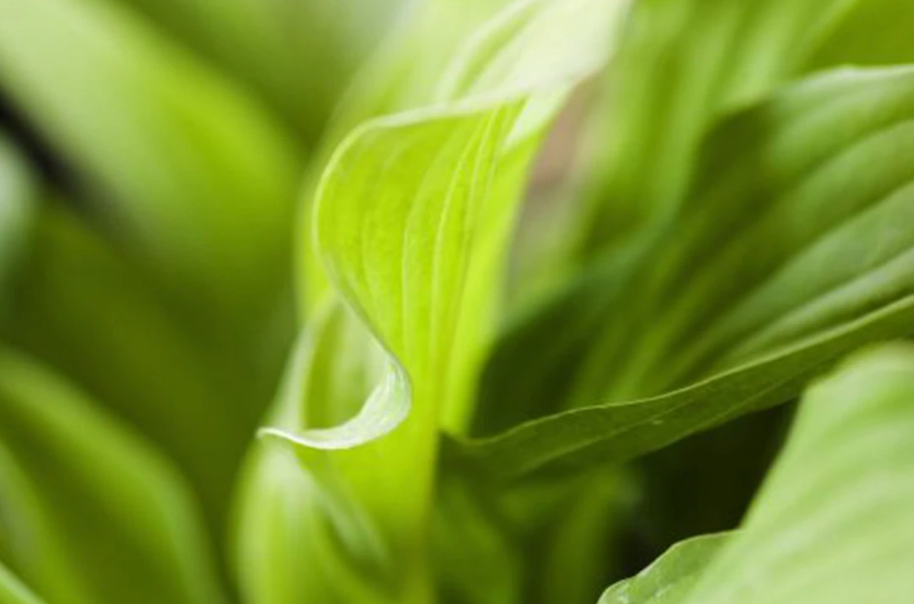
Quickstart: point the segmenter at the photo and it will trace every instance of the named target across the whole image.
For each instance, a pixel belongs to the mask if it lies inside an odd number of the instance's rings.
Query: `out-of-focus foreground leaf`
[[[291,233],[289,222],[301,168],[295,146],[266,112],[244,92],[153,29],[148,22],[119,3],[103,0],[3,0],[0,4],[0,88],[90,190],[95,209],[116,236],[148,264],[180,302],[196,310],[200,323],[220,328],[260,319],[270,310],[287,275]]]
[[[158,453],[98,411],[94,404],[42,368],[6,350],[0,354],[0,477],[4,499],[0,559],[39,595],[57,603],[131,602],[213,604],[223,602],[198,517],[183,483]]]
[[[289,388],[277,406],[294,411],[277,414],[294,422],[270,428],[267,433],[297,450],[304,468],[326,498],[353,504],[329,506],[346,514],[345,526],[357,526],[360,544],[376,537],[381,553],[373,558],[379,602],[429,602],[434,591],[429,545],[439,427],[443,416],[449,425],[461,430],[471,412],[473,377],[490,334],[505,247],[526,169],[543,131],[571,85],[597,68],[608,54],[614,20],[626,4],[581,0],[559,3],[526,0],[514,4],[482,26],[449,68],[440,73],[438,103],[366,122],[347,137],[332,158],[318,189],[313,222],[320,252],[333,286],[386,351],[386,374],[354,420],[328,432],[302,421],[315,412],[293,412],[302,405],[338,410],[338,402],[328,397],[295,398],[304,388]],[[364,548],[346,547],[352,531],[340,534],[340,523],[325,509],[323,522],[338,533],[339,551],[321,556],[364,566]],[[299,363],[291,367],[290,384],[342,378],[309,376]],[[341,584],[323,596],[323,601],[346,601]],[[328,543],[304,535],[297,538],[315,548],[315,558]],[[346,348],[330,354],[358,355]]]
[[[553,463],[627,459],[754,409],[791,399],[808,378],[846,352],[867,342],[910,334],[914,305],[914,226],[910,167],[903,152],[914,144],[914,133],[909,122],[914,105],[914,73],[908,67],[882,70],[844,70],[800,83],[726,121],[704,148],[701,173],[680,212],[651,244],[612,277],[596,274],[594,288],[583,287],[551,309],[556,350],[589,336],[595,343],[577,368],[570,393],[577,409],[522,425],[504,434],[468,446],[499,474],[516,476]],[[535,351],[543,358],[528,354],[527,388],[541,383],[539,368],[555,360],[554,351],[534,346],[541,332],[521,332],[513,349]],[[577,310],[605,318],[596,336],[558,329],[555,322]],[[581,406],[598,399],[617,401],[598,407]]]
[[[859,602],[902,602],[914,589],[914,578],[909,571],[913,563],[914,521],[910,514],[914,501],[914,349],[900,345],[866,353],[808,391],[790,439],[741,528],[718,545],[718,537],[687,542],[665,556],[639,576],[608,589],[600,604],[678,603],[815,604],[849,604]]]

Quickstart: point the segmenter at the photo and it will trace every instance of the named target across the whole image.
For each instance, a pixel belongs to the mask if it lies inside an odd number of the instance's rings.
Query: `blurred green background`
[[[499,0],[0,0],[0,585],[5,565],[52,602],[217,602],[237,599],[230,561],[239,469],[274,394],[291,345],[324,286],[314,263],[305,211],[317,177],[342,136],[367,117],[415,106],[469,32],[507,3]],[[904,22],[872,2],[860,20],[876,21],[886,35],[875,41],[846,26],[806,62],[761,64],[757,81],[741,74],[758,49],[749,44],[737,53],[715,43],[713,14],[738,31],[719,0],[645,0],[612,74],[582,86],[563,111],[533,170],[506,291],[510,311],[519,310],[564,278],[571,283],[644,229],[650,234],[680,208],[703,135],[720,116],[794,76],[850,61],[865,64],[910,62]],[[589,601],[586,590],[638,572],[671,544],[688,536],[736,527],[782,440],[794,409],[789,404],[684,440],[619,469],[578,480],[540,506],[554,516],[532,519],[513,552],[524,559],[524,597],[551,602]],[[628,396],[568,399],[580,350],[559,350],[542,372],[525,364],[545,346],[509,346],[504,359],[496,352],[483,377],[475,428],[494,433],[537,415]],[[732,54],[733,81],[711,82]],[[657,393],[649,375],[630,399]],[[792,49],[787,35],[775,41],[777,59]],[[290,496],[264,514],[301,504]],[[618,130],[609,124],[610,109],[625,118]],[[579,594],[563,593],[569,584],[582,586]],[[655,316],[640,317],[649,329]]]
[[[103,421],[182,474],[172,481],[193,492],[190,505],[206,518],[208,550],[226,546],[233,488],[239,464],[271,398],[297,323],[293,291],[297,211],[305,182],[335,108],[358,68],[402,16],[401,1],[175,0],[0,0],[0,337],[13,359],[86,399]],[[15,546],[15,533],[28,524],[16,517],[0,529],[0,558],[23,578],[32,579],[46,571]],[[53,448],[54,435],[34,425],[19,434],[29,446]],[[7,399],[39,397],[38,405],[58,405],[34,392],[18,392],[9,371],[0,395]],[[19,465],[33,472],[35,453],[10,448]],[[117,515],[78,521],[96,523],[99,536],[117,522]],[[65,454],[92,456],[94,444],[84,442]],[[97,472],[116,482],[123,479],[114,469],[100,466]],[[128,554],[118,551],[98,559],[99,566]],[[76,434],[89,430],[78,422],[69,427]],[[60,495],[40,493],[35,497],[57,499]],[[66,502],[44,501],[51,509]]]

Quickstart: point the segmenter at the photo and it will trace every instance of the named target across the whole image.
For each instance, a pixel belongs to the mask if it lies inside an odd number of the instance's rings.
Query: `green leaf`
[[[535,540],[530,540],[522,555],[525,563],[537,570],[527,575],[527,601],[532,600],[534,594],[537,602],[556,604],[592,601],[613,574],[607,574],[618,562],[624,551],[618,541],[632,515],[626,511],[631,494],[625,473],[618,468],[613,468],[590,477],[555,510],[543,530],[535,534]],[[534,543],[542,543],[542,549],[536,548]]]
[[[14,500],[33,502],[19,507],[17,517],[8,519],[7,531],[36,531],[42,539],[6,540],[6,560],[23,568],[22,575],[30,573],[32,589],[56,602],[139,602],[214,603],[223,602],[198,519],[184,486],[167,463],[147,445],[102,414],[69,386],[29,361],[5,351],[0,356],[0,435],[4,452],[3,482],[31,485],[23,491],[13,490]],[[79,597],[56,598],[58,572],[79,583]],[[48,545],[48,552],[55,560],[35,556],[30,545],[40,546],[51,537],[63,546]],[[58,569],[53,575],[31,565],[53,566]]]
[[[458,390],[462,379],[448,374],[466,372],[487,332],[502,256],[525,171],[541,132],[572,81],[592,71],[607,54],[607,36],[616,6],[579,0],[559,6],[543,2],[519,2],[485,26],[442,79],[442,97],[452,102],[374,120],[357,129],[340,147],[324,174],[315,208],[315,232],[331,281],[410,376],[415,390],[452,380]],[[580,25],[574,46],[552,46],[552,40]],[[448,413],[451,404],[461,406],[465,393],[454,402],[442,399],[433,404]],[[548,49],[551,70],[541,70],[544,49]]]
[[[783,443],[788,429],[796,413],[796,404],[791,403],[735,419],[717,428],[691,436],[681,441],[633,461],[629,467],[638,480],[639,504],[635,512],[637,527],[632,531],[646,557],[655,557],[671,544],[694,535],[727,531],[739,523]]]
[[[135,6],[177,34],[189,45],[215,60],[265,96],[302,134],[312,144],[323,128],[336,101],[369,51],[374,48],[385,31],[400,17],[404,7],[401,0],[378,0],[368,3],[351,0],[314,0],[295,2],[279,0],[236,1],[205,0],[121,0],[126,4]]]
[[[15,574],[15,581],[23,580],[37,586],[45,598],[60,602],[91,603],[90,594],[84,579],[79,576],[79,571],[68,558],[65,541],[56,526],[29,472],[20,459],[4,444],[0,443],[0,488],[3,494],[4,513],[0,519],[0,560],[9,567],[0,569]]]
[[[36,193],[36,186],[30,170],[11,143],[0,132],[0,305],[6,306],[6,288],[9,275],[18,258],[30,227]],[[6,308],[0,308],[1,312],[6,312]]]
[[[556,374],[541,370],[585,337],[595,343],[575,369],[558,367],[572,377],[572,404],[582,408],[519,426],[515,430],[470,444],[471,453],[491,460],[500,474],[516,476],[568,457],[578,462],[627,459],[748,411],[787,400],[796,395],[806,379],[849,350],[871,341],[911,334],[914,287],[914,223],[911,219],[911,173],[903,151],[914,144],[914,132],[908,122],[914,106],[914,70],[900,68],[865,71],[844,70],[801,83],[745,111],[722,126],[705,147],[700,175],[681,211],[640,254],[596,277],[549,310],[548,321],[516,334],[513,349],[542,353],[542,360],[528,353],[527,379],[517,387],[533,395]],[[547,325],[554,327],[563,315],[584,319],[557,336],[554,351],[535,346]],[[602,398],[613,402],[597,407],[581,406]],[[583,333],[576,328],[587,325],[599,333]]]
[[[702,552],[689,545],[678,552],[676,565],[667,557],[628,586],[653,588],[638,592],[624,584],[611,588],[600,603],[657,601],[650,597],[670,586],[675,593],[661,600],[665,603],[740,603],[828,604],[901,601],[914,587],[909,569],[914,561],[914,519],[909,512],[914,506],[914,406],[914,349],[900,345],[862,354],[808,391],[790,438],[740,530],[715,552]],[[684,577],[687,584],[677,588]]]
[[[343,604],[356,601],[368,604],[385,601],[365,575],[351,571],[349,559],[339,557],[340,544],[336,529],[327,519],[329,513],[319,486],[304,472],[296,458],[287,451],[276,447],[268,441],[261,441],[256,444],[240,481],[238,528],[235,558],[239,589],[245,601],[269,604],[297,604],[303,602],[325,602],[329,604]]]
[[[442,476],[437,485],[434,523],[432,529],[434,563],[441,601],[468,604],[508,604],[523,601],[523,584],[525,567],[522,548],[513,532],[506,529],[506,518],[478,505],[472,485],[464,481],[451,480],[449,476]]]
[[[274,302],[286,273],[290,243],[288,227],[299,179],[298,151],[268,114],[240,90],[155,31],[143,18],[108,0],[4,0],[0,2],[0,88],[94,194],[90,196],[102,221],[158,272],[159,279],[170,286],[175,297],[200,313],[201,322],[252,321],[251,313],[264,313]]]
[[[858,4],[858,0],[804,0],[728,2],[721,0],[642,0],[634,4],[620,37],[618,53],[606,78],[604,95],[585,141],[594,151],[583,166],[591,173],[580,199],[570,210],[579,220],[568,220],[555,248],[559,257],[550,260],[553,290],[511,317],[483,379],[482,399],[485,415],[478,419],[478,430],[490,432],[512,426],[531,415],[545,415],[567,406],[569,378],[604,324],[621,311],[614,299],[626,272],[649,269],[651,243],[668,234],[668,224],[681,216],[700,163],[699,156],[707,134],[723,117],[767,95],[777,87],[813,68],[813,58]],[[594,404],[579,396],[576,404]]]
[[[262,388],[256,388],[249,371],[242,374],[226,369],[205,345],[193,338],[194,327],[169,310],[165,296],[153,286],[146,273],[128,260],[123,250],[79,220],[78,216],[65,207],[71,200],[56,200],[37,209],[29,244],[21,252],[7,295],[8,316],[0,322],[0,334],[4,341],[55,367],[56,371],[90,394],[92,398],[159,444],[193,480],[198,495],[203,499],[215,534],[223,533],[224,513],[236,470],[261,412]],[[205,439],[199,434],[202,425],[209,427]]]
[[[683,596],[689,592],[708,565],[727,542],[733,539],[737,536],[728,532],[691,538],[675,545],[648,567],[636,576],[618,583],[604,592],[598,604],[637,604],[641,602],[655,604],[673,604],[682,600]]]
[[[865,2],[857,2],[834,31],[810,59],[809,68],[814,69],[844,64],[861,65],[894,65],[914,62],[914,52],[907,33],[914,24],[914,6],[895,0],[869,0]]]
[[[584,253],[590,255],[634,234],[644,234],[647,228],[668,217],[682,201],[695,166],[696,152],[708,128],[725,114],[770,92],[773,88],[802,73],[812,55],[858,0],[785,0],[730,2],[726,0],[643,0],[635,3],[613,69],[608,72],[608,96],[598,134],[607,141],[593,165],[597,171],[589,206],[582,219]]]
[[[0,563],[0,600],[6,604],[43,604],[43,602],[36,596]]]
[[[721,119],[771,93],[786,82],[811,71],[859,59],[860,54],[837,42],[845,54],[828,58],[824,49],[834,40],[847,40],[853,34],[872,42],[866,18],[857,16],[868,6],[892,2],[847,0],[750,1],[735,3],[718,0],[645,0],[635,3],[622,34],[613,67],[607,73],[605,96],[585,141],[596,150],[584,165],[592,173],[589,188],[570,212],[581,215],[565,231],[557,254],[570,257],[550,260],[557,290],[552,304],[535,305],[514,316],[490,364],[483,394],[487,415],[479,420],[481,431],[504,429],[524,420],[527,408],[540,415],[559,410],[567,400],[567,378],[593,341],[595,331],[620,309],[606,308],[627,271],[648,269],[652,260],[641,257],[656,239],[669,236],[667,223],[679,220],[701,167],[700,153],[707,135]],[[530,349],[538,352],[542,358],[531,358]],[[577,403],[593,404],[579,396]]]
[[[484,69],[486,65],[486,52],[498,50],[498,38],[487,30],[495,29],[511,35],[511,31],[494,18],[510,4],[510,0],[430,0],[412,4],[401,24],[393,30],[363,69],[339,104],[312,167],[303,197],[300,232],[310,235],[314,231],[312,205],[325,168],[338,147],[353,130],[370,119],[426,107],[441,105],[456,93],[454,78],[462,77],[472,82],[475,69]],[[311,237],[299,237],[298,242],[298,289],[304,317],[312,317],[333,294],[319,251]],[[477,48],[475,41],[479,36],[496,44],[493,49]],[[477,65],[460,65],[478,54]]]
[[[438,103],[366,122],[347,137],[331,159],[318,189],[313,222],[318,246],[332,284],[381,347],[386,374],[354,420],[332,431],[313,432],[310,425],[278,425],[265,433],[297,449],[305,467],[348,518],[360,542],[376,534],[395,571],[387,598],[400,602],[427,602],[433,595],[428,551],[440,423],[461,431],[471,411],[473,377],[490,333],[503,257],[526,169],[548,122],[573,84],[599,67],[609,52],[613,22],[624,4],[589,0],[559,3],[527,0],[514,4],[487,23],[441,75]],[[340,378],[307,375],[293,363],[288,383],[318,384]],[[338,409],[332,395],[308,400],[316,408]],[[279,409],[299,405],[279,399]],[[284,395],[308,390],[288,387]],[[375,471],[382,459],[385,471]]]
[[[238,531],[236,558],[242,594],[249,601],[266,603],[329,602],[397,602],[397,575],[389,560],[390,552],[381,540],[374,520],[367,518],[342,478],[359,475],[344,450],[393,427],[386,422],[372,423],[366,407],[384,411],[371,402],[363,407],[365,399],[381,400],[371,392],[386,369],[385,353],[368,347],[373,342],[357,319],[336,303],[319,314],[304,332],[290,361],[285,382],[263,433],[300,442],[308,448],[297,449],[298,457],[288,447],[277,447],[274,439],[261,439],[253,448],[246,462],[237,497]]]

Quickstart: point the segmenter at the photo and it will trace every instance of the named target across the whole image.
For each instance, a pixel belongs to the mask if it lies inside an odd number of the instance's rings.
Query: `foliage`
[[[0,575],[0,601],[21,604],[156,602],[281,604],[750,603],[906,602],[914,556],[914,351],[903,341],[914,333],[914,56],[908,37],[914,12],[897,0],[382,0],[0,0]],[[782,447],[758,492],[756,477]]]

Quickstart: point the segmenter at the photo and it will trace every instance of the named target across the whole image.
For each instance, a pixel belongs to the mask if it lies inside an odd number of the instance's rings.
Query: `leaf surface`
[[[566,203],[568,214],[579,218],[564,221],[550,258],[543,268],[528,272],[542,277],[555,291],[509,317],[503,337],[489,363],[482,393],[486,415],[478,420],[481,430],[490,432],[515,425],[533,413],[540,416],[568,406],[570,379],[593,343],[602,336],[601,326],[628,312],[628,304],[640,309],[640,301],[614,299],[627,272],[653,270],[653,243],[672,236],[668,224],[681,220],[694,193],[694,181],[702,175],[702,153],[708,135],[730,114],[758,101],[797,77],[858,58],[853,51],[826,60],[824,49],[845,25],[865,38],[866,26],[854,28],[860,8],[875,3],[856,0],[790,0],[731,2],[720,0],[645,0],[634,3],[620,37],[618,52],[604,82],[604,90],[579,152],[584,155],[578,204]],[[574,397],[573,405],[593,404],[595,399],[607,400],[607,392]],[[660,393],[621,392],[622,398]],[[604,363],[591,371],[611,374]]]
[[[4,567],[0,564],[0,600],[6,604],[43,604],[42,600],[36,596],[12,574]]]
[[[636,576],[615,584],[604,592],[598,604],[636,604],[649,602],[653,604],[674,604],[682,601],[683,595],[688,593],[715,556],[728,541],[735,537],[729,533],[721,533],[691,538],[675,545],[648,567]]]
[[[3,444],[3,478],[6,485],[18,484],[24,488],[14,490],[12,501],[27,502],[17,508],[17,517],[8,519],[7,530],[27,532],[25,540],[8,540],[4,559],[30,578],[32,589],[56,602],[97,602],[101,601],[168,602],[210,604],[224,601],[204,539],[200,520],[183,483],[160,455],[97,409],[70,386],[29,361],[6,350],[0,356],[0,440]],[[29,544],[48,549],[37,557]],[[72,589],[59,585],[60,576],[73,583]],[[27,537],[29,531],[39,536],[35,540]]]
[[[811,57],[828,39],[833,29],[845,20],[849,9],[864,2],[857,0],[790,0],[731,2],[724,0],[645,0],[635,3],[613,69],[608,72],[608,91],[599,134],[606,140],[594,166],[598,171],[589,210],[583,217],[585,254],[593,254],[634,234],[642,234],[681,204],[695,166],[696,153],[708,129],[723,115],[757,99],[804,72]]]
[[[401,0],[382,0],[365,3],[354,0],[313,0],[302,2],[276,0],[121,0],[148,15],[192,48],[214,61],[264,97],[311,144],[320,134],[343,90],[366,57],[390,27],[398,22],[407,7]]]
[[[211,516],[214,532],[221,535],[224,510],[236,469],[260,413],[260,403],[249,373],[240,374],[227,370],[203,343],[194,339],[194,327],[170,310],[166,297],[121,249],[65,206],[75,203],[68,199],[44,200],[36,210],[29,239],[19,254],[7,297],[7,315],[0,323],[0,334],[5,342],[54,367],[58,374],[76,384],[94,400],[154,441],[186,471]],[[201,439],[200,426],[208,426],[207,436]]]
[[[613,587],[604,596],[600,604],[620,602],[711,603],[719,602],[840,604],[865,601],[900,602],[914,589],[911,573],[914,531],[912,478],[914,474],[914,397],[914,351],[907,345],[898,344],[862,354],[808,390],[790,438],[739,531],[710,553],[690,545],[682,546],[635,579]]]
[[[428,551],[439,431],[442,421],[455,430],[462,430],[471,411],[474,373],[489,338],[506,245],[527,167],[543,132],[569,89],[603,63],[608,53],[614,19],[625,4],[578,0],[560,3],[524,0],[513,4],[486,23],[439,77],[437,100],[429,105],[368,121],[354,130],[341,144],[327,166],[317,192],[313,220],[318,249],[332,284],[350,310],[366,341],[377,340],[385,374],[354,411],[354,420],[330,430],[311,431],[312,425],[279,425],[264,431],[294,448],[310,473],[335,502],[349,501],[349,523],[369,527],[367,534],[376,534],[396,570],[392,597],[396,601],[427,601],[432,591]],[[338,417],[340,404],[325,387],[322,396],[308,397],[309,408],[331,410],[321,417]],[[287,382],[344,384],[334,377],[310,376],[292,364]],[[293,395],[291,402],[280,397],[278,408],[288,409],[303,404]],[[283,395],[309,390],[287,387]],[[548,70],[536,68],[547,57]],[[349,351],[353,359],[368,358]]]
[[[554,374],[540,369],[586,337],[594,343],[573,369],[561,368],[573,377],[570,395],[575,410],[534,421],[468,446],[497,467],[501,457],[516,475],[568,456],[582,462],[584,449],[603,450],[590,461],[625,460],[747,411],[788,400],[799,392],[805,380],[851,349],[870,342],[910,334],[914,328],[911,313],[914,292],[911,175],[904,150],[914,141],[909,121],[914,102],[914,77],[908,67],[879,70],[844,70],[805,81],[733,117],[711,137],[704,150],[700,175],[680,213],[643,251],[557,302],[549,315],[552,328],[569,316],[575,324],[556,334],[556,350],[543,350],[542,359],[526,354],[531,363],[523,387],[533,396]],[[535,345],[544,332],[520,330],[511,349],[541,352]],[[581,316],[593,326],[603,316],[597,335],[578,332]],[[587,407],[600,398],[613,402],[597,407]]]
[[[272,304],[284,275],[290,243],[287,226],[298,185],[300,162],[296,148],[270,116],[244,92],[150,27],[148,22],[119,3],[106,0],[37,0],[33,2],[0,1],[0,88],[89,190],[101,222],[125,241],[133,254],[144,259],[176,298],[192,308],[205,307],[200,320],[251,320],[247,313],[263,310],[264,297]]]
[[[0,132],[0,304],[5,304],[7,280],[26,240],[31,221],[36,194],[36,183],[25,161],[10,142]]]

